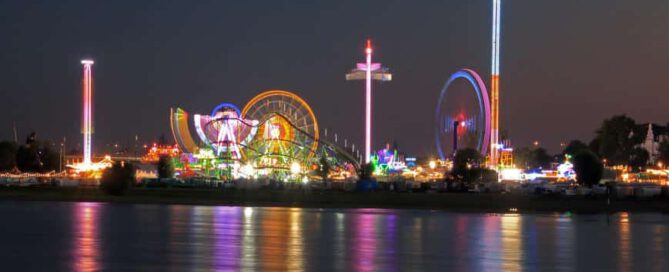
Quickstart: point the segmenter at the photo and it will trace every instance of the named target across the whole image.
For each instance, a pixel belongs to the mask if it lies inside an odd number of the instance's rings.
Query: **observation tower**
[[[491,85],[491,117],[490,158],[490,166],[494,168],[497,166],[499,158],[499,153],[501,148],[500,144],[499,135],[500,126],[499,125],[499,89],[500,73],[499,68],[500,42],[501,0],[492,0],[493,2],[492,50]]]
[[[383,81],[392,81],[392,74],[390,73],[388,68],[384,67],[379,63],[372,63],[372,49],[371,40],[368,39],[365,51],[366,57],[366,63],[357,63],[356,67],[349,72],[346,76],[346,81],[355,80],[365,80],[366,91],[365,94],[366,99],[365,114],[365,157],[364,162],[369,164],[371,153],[371,138],[372,116],[372,84],[372,80]]]
[[[72,168],[75,172],[83,177],[88,177],[101,178],[101,171],[105,168],[111,167],[113,161],[107,155],[103,160],[96,162],[92,162],[92,145],[93,123],[93,91],[92,66],[95,62],[89,59],[85,59],[80,61],[83,66],[82,89],[82,121],[83,147],[82,161],[77,163],[67,165],[67,167]]]
[[[85,59],[80,62],[83,66],[83,77],[82,81],[83,97],[83,113],[82,111],[83,118],[82,123],[83,145],[83,164],[90,165],[92,161],[91,158],[91,144],[93,130],[92,123],[93,114],[92,109],[92,66],[95,62],[89,59]]]

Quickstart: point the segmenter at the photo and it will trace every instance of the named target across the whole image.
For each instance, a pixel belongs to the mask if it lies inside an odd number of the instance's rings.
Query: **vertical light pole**
[[[389,71],[388,68],[382,67],[380,63],[372,63],[372,51],[371,40],[368,39],[365,50],[366,58],[366,63],[358,63],[356,67],[350,73],[346,74],[346,80],[360,80],[364,79],[366,88],[365,95],[365,141],[364,162],[369,163],[371,154],[372,108],[372,93],[371,86],[372,80],[385,81],[392,81],[392,75]]]
[[[496,167],[498,163],[499,155],[499,89],[500,74],[499,67],[500,36],[501,6],[501,0],[492,0],[493,2],[492,51],[491,92],[492,101],[491,106],[491,115],[490,164],[492,167]]]
[[[81,61],[81,63],[83,66],[83,77],[82,81],[83,97],[83,118],[82,123],[83,145],[83,164],[91,164],[91,143],[92,137],[91,137],[93,128],[92,127],[92,117],[93,119],[92,110],[92,66],[94,62],[93,60],[86,59]]]
[[[372,78],[371,73],[372,69],[371,64],[372,53],[371,40],[367,39],[367,45],[365,51],[366,54],[365,81],[366,90],[365,95],[366,99],[365,118],[365,163],[369,163],[371,154],[371,113],[372,109],[371,108],[372,104],[371,83]]]

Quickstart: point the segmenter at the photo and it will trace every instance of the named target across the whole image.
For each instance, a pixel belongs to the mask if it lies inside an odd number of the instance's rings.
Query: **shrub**
[[[119,162],[115,162],[111,168],[104,169],[100,183],[101,189],[106,193],[112,195],[123,195],[127,189],[135,180],[135,171],[134,167],[130,164]]]
[[[603,165],[598,156],[589,150],[584,150],[575,154],[573,159],[574,171],[576,172],[577,178],[578,183],[582,185],[592,186],[593,185],[598,184],[602,177],[603,173]]]
[[[158,177],[162,179],[163,178],[170,178],[174,177],[174,166],[171,157],[166,155],[161,155],[159,158],[158,164],[157,165],[157,169]]]

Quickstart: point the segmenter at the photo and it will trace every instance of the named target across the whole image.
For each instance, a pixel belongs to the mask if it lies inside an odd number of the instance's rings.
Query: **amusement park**
[[[378,82],[392,83],[394,76],[390,68],[373,61],[374,48],[371,39],[367,39],[363,51],[364,61],[356,64],[340,79],[348,81],[364,81],[364,129],[361,133],[365,143],[356,143],[327,130],[318,120],[318,113],[298,91],[278,89],[257,90],[246,103],[238,105],[225,101],[218,101],[207,108],[184,108],[174,104],[164,109],[171,136],[159,142],[145,144],[141,154],[96,154],[93,149],[94,128],[93,65],[101,65],[90,59],[82,59],[81,88],[81,132],[83,136],[80,154],[60,154],[60,168],[37,173],[21,171],[16,167],[0,175],[5,184],[37,183],[46,179],[59,180],[59,184],[99,184],[104,172],[119,163],[132,165],[136,168],[134,176],[139,184],[155,182],[179,185],[195,180],[206,186],[219,186],[241,181],[283,182],[289,184],[352,184],[367,182],[367,188],[396,188],[396,183],[408,184],[401,187],[420,188],[434,186],[434,182],[473,180],[483,183],[518,185],[535,181],[554,183],[571,188],[579,181],[574,161],[574,154],[563,153],[538,167],[525,163],[519,150],[515,150],[509,138],[501,135],[500,116],[500,85],[501,1],[493,0],[491,41],[490,76],[488,82],[473,68],[452,69],[440,90],[431,90],[434,95],[433,116],[421,116],[417,120],[433,120],[433,143],[423,143],[432,150],[431,154],[406,154],[393,143],[373,143],[373,86],[382,87]],[[663,184],[669,182],[665,167],[647,167],[654,174],[634,173],[623,165],[605,165],[614,175],[608,180],[645,180],[641,176],[653,176],[653,182]],[[658,148],[663,136],[658,134],[645,143],[635,143],[640,147],[644,147],[652,157],[646,164],[658,162]],[[651,134],[657,130],[651,123],[646,131]],[[470,181],[467,190],[478,190],[478,186],[472,186]],[[544,151],[536,145],[529,152]]]
[[[1,271],[574,271],[669,271],[669,112],[664,71],[669,63],[669,0],[510,1],[494,0],[428,1],[85,1],[7,1],[0,1],[0,102],[0,213],[2,217],[0,263]]]

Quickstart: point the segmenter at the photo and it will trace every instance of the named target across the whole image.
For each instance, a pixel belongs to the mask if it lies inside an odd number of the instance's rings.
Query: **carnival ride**
[[[471,69],[461,69],[450,76],[441,91],[437,104],[435,116],[435,137],[437,150],[441,159],[445,160],[453,155],[458,149],[471,148],[478,150],[483,156],[487,155],[490,138],[490,104],[486,87],[479,75]],[[471,87],[461,84],[468,83]]]
[[[191,116],[181,108],[171,109],[171,128],[178,147],[183,153],[177,161],[177,168],[181,168],[181,175],[198,175],[225,178],[251,178],[264,176],[283,180],[305,178],[311,171],[319,168],[319,162],[323,156],[337,167],[348,169],[358,167],[359,162],[345,149],[325,140],[320,139],[318,125],[314,112],[305,100],[291,92],[280,90],[271,90],[259,94],[250,100],[241,110],[233,104],[225,103],[219,105],[208,115],[195,114]],[[191,136],[191,121],[196,132],[197,138]]]

